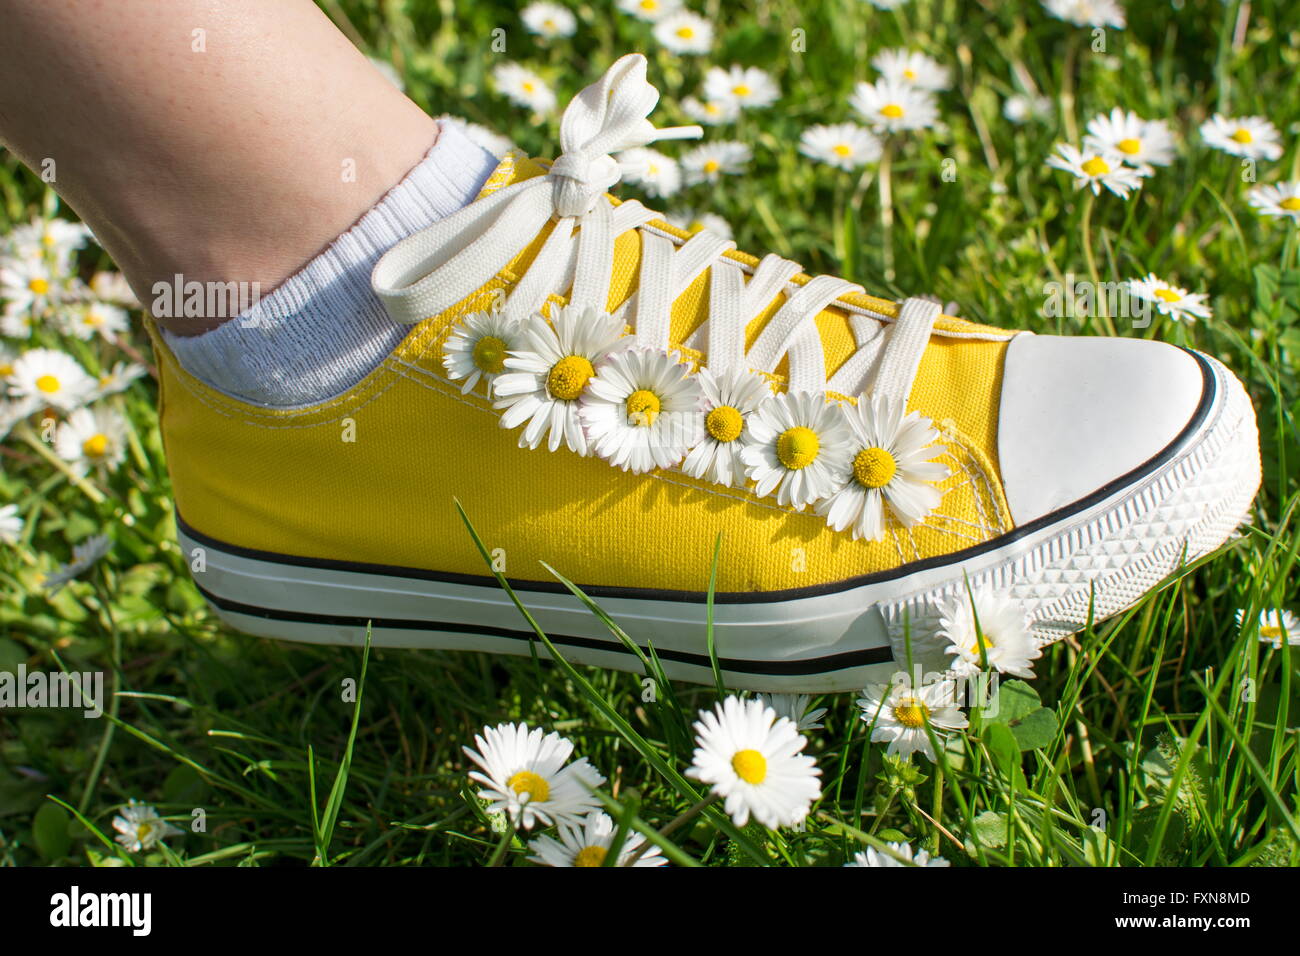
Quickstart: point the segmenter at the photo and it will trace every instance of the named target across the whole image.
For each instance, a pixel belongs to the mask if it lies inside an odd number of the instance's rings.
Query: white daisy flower
[[[497,311],[472,313],[457,325],[444,344],[443,364],[449,379],[461,382],[461,394],[469,394],[482,378],[489,386],[504,370],[509,350],[521,347],[523,340],[520,320]]]
[[[741,457],[749,417],[772,392],[770,385],[756,373],[741,369],[717,375],[708,368],[701,368],[697,374],[703,397],[704,419],[704,435],[682,463],[682,470],[692,477],[727,486],[744,485],[745,470]]]
[[[1140,189],[1143,177],[1139,171],[1124,164],[1123,156],[1117,152],[1101,153],[1091,151],[1083,152],[1068,143],[1057,143],[1057,153],[1050,156],[1046,162],[1049,167],[1059,169],[1076,177],[1075,189],[1090,187],[1095,196],[1104,187],[1122,199],[1127,197],[1130,191]]]
[[[689,233],[694,234],[706,229],[718,236],[725,239],[733,239],[734,231],[729,223],[721,216],[707,212],[693,212],[689,211],[681,214],[671,214],[667,216],[667,221],[673,225]]]
[[[939,504],[943,496],[935,485],[950,475],[948,466],[929,460],[944,449],[932,447],[940,436],[932,422],[915,411],[905,414],[902,407],[883,398],[862,396],[857,405],[843,410],[853,437],[843,486],[836,493],[817,504],[817,513],[827,517],[828,525],[838,532],[851,528],[853,539],[882,540],[885,532],[885,505],[904,528],[920,524]]]
[[[1203,139],[1207,145],[1235,156],[1253,159],[1277,160],[1283,153],[1278,130],[1268,119],[1258,116],[1232,118],[1216,113],[1201,125],[1200,130]]]
[[[591,790],[604,784],[606,780],[584,757],[566,764],[573,752],[573,743],[556,733],[544,734],[541,728],[529,728],[526,723],[487,726],[475,739],[476,750],[463,746],[464,753],[482,770],[471,771],[468,777],[485,787],[478,794],[479,798],[490,801],[489,813],[506,812],[516,827],[531,829],[534,824],[578,823],[585,814],[599,806],[599,801]]]
[[[691,150],[682,156],[681,163],[687,184],[693,185],[705,182],[716,182],[724,175],[731,175],[743,173],[747,164],[752,160],[752,150],[748,145],[734,141],[721,141],[702,145]]]
[[[0,335],[10,338],[29,339],[37,323],[31,311],[13,304],[6,304],[0,315]]]
[[[494,83],[498,92],[507,99],[536,113],[545,114],[553,112],[556,106],[556,95],[549,85],[534,72],[517,63],[505,62],[495,67],[492,74]]]
[[[942,856],[931,857],[927,850],[921,849],[914,852],[910,843],[889,842],[887,845],[894,854],[908,861],[911,865],[919,867],[949,867],[950,863]],[[909,865],[889,854],[869,847],[864,851],[857,852],[852,862],[844,864],[847,867],[903,867]]]
[[[665,15],[658,19],[653,29],[653,34],[656,40],[673,54],[704,54],[709,52],[713,41],[713,26],[709,21],[687,10],[680,9]]]
[[[1031,120],[1041,120],[1050,116],[1052,111],[1052,102],[1047,98],[1039,95],[1013,94],[1004,101],[1002,112],[1004,117],[1010,122],[1017,124],[1022,124]]]
[[[148,374],[144,366],[136,362],[120,361],[113,366],[109,371],[99,376],[91,400],[97,400],[107,396],[123,392],[138,379]]]
[[[854,123],[841,123],[830,125],[814,125],[804,130],[800,139],[800,152],[810,158],[846,171],[853,171],[867,164],[878,161],[882,154],[882,147],[879,139],[867,129]]]
[[[49,592],[51,598],[69,582],[91,568],[111,551],[113,542],[108,535],[95,535],[74,546],[72,560],[55,571],[45,575],[41,583]]]
[[[643,189],[648,195],[659,198],[669,198],[681,188],[682,176],[680,166],[676,160],[659,151],[645,147],[635,147],[622,152],[617,159],[624,180]]]
[[[20,514],[18,504],[10,503],[0,507],[0,541],[11,545],[16,544],[21,536],[24,526],[24,522]]]
[[[795,723],[798,730],[802,733],[823,728],[821,721],[827,712],[827,708],[810,709],[811,696],[807,694],[762,693],[757,696],[780,717],[785,718]]]
[[[21,259],[44,259],[55,262],[60,271],[66,271],[76,252],[84,248],[91,237],[90,229],[82,223],[75,223],[57,218],[47,220],[33,220],[30,224],[15,228],[10,237],[14,250]]]
[[[1115,0],[1043,0],[1043,5],[1051,15],[1059,19],[1081,26],[1124,28],[1126,24],[1124,11]]]
[[[511,429],[527,422],[520,438],[520,447],[537,448],[549,435],[548,448],[554,452],[562,442],[579,455],[587,454],[588,444],[578,411],[579,401],[597,370],[614,352],[627,347],[631,340],[624,340],[622,322],[594,309],[569,306],[559,310],[552,324],[536,313],[522,324],[522,347],[511,351],[505,361],[505,371],[493,381],[494,406],[502,411],[501,426]]]
[[[486,150],[498,159],[502,159],[515,147],[511,140],[482,125],[451,114],[442,114],[436,119],[441,123],[453,124],[472,142]]]
[[[39,313],[60,300],[62,291],[49,266],[43,259],[12,258],[0,266],[0,300],[7,302],[6,313]]]
[[[1174,286],[1151,273],[1142,279],[1128,280],[1128,293],[1135,297],[1155,304],[1158,312],[1176,321],[1186,320],[1191,322],[1196,318],[1206,319],[1212,317],[1212,312],[1207,302],[1207,293],[1190,293],[1186,290]]]
[[[702,711],[695,725],[696,747],[687,776],[710,786],[713,793],[723,797],[725,809],[737,826],[744,826],[751,817],[770,829],[795,825],[805,818],[813,802],[820,798],[819,771],[813,758],[800,753],[807,743],[792,721],[780,717],[760,700],[729,696],[711,711]]]
[[[755,493],[762,498],[776,492],[778,503],[798,510],[832,495],[847,481],[853,454],[853,439],[843,409],[837,403],[828,403],[820,393],[804,392],[779,394],[767,397],[747,419],[741,456],[748,477],[756,483]]]
[[[114,817],[112,824],[117,833],[115,840],[130,852],[138,852],[150,850],[169,836],[182,834],[184,831],[167,823],[154,807],[131,799],[121,810],[120,814]]]
[[[677,12],[682,9],[682,0],[618,0],[617,5],[618,9],[627,14],[648,22],[656,22],[668,15]]]
[[[1258,619],[1258,637],[1260,642],[1269,644],[1279,650],[1284,645],[1300,646],[1300,620],[1288,610],[1265,609],[1260,612]],[[1244,611],[1239,609],[1236,613],[1236,622],[1239,629],[1244,625]]]
[[[1145,120],[1133,112],[1116,107],[1108,114],[1098,114],[1088,122],[1084,143],[1085,149],[1098,154],[1118,153],[1126,163],[1146,175],[1152,174],[1154,166],[1168,166],[1174,159],[1174,141],[1169,125],[1164,120]]]
[[[681,101],[681,107],[684,113],[696,122],[705,125],[721,125],[735,121],[740,113],[740,106],[734,101],[702,101],[694,97],[687,97]]]
[[[90,290],[100,300],[130,308],[137,308],[141,305],[121,272],[99,271],[94,274],[89,283]]]
[[[543,0],[539,0],[525,7],[520,14],[521,19],[529,32],[547,39],[564,38],[570,37],[576,32],[577,22],[573,13],[565,7]]]
[[[104,471],[115,471],[125,458],[127,429],[126,419],[119,412],[106,408],[90,409],[82,407],[72,412],[56,431],[54,450],[78,475],[85,475],[92,467]]]
[[[7,378],[9,395],[18,400],[53,407],[66,412],[71,411],[89,400],[95,389],[95,380],[67,353],[55,349],[37,348],[25,352],[13,361],[11,374]]]
[[[1300,222],[1300,181],[1292,181],[1274,185],[1260,185],[1249,190],[1246,197],[1250,205],[1263,215],[1274,217],[1288,217],[1294,222]]]
[[[1031,638],[1029,619],[1022,605],[1005,596],[981,589],[974,591],[973,610],[970,597],[964,593],[945,602],[939,609],[938,636],[949,643],[944,653],[953,656],[953,673],[964,676],[976,674],[988,667],[1001,673],[1027,678],[1034,678],[1032,661],[1041,657],[1042,651]]]
[[[87,340],[98,334],[110,342],[113,337],[126,333],[129,329],[129,314],[122,308],[102,302],[95,301],[67,310],[64,314],[62,323],[65,333],[82,340]]]
[[[858,82],[848,104],[862,116],[869,126],[877,132],[892,133],[930,128],[937,122],[938,112],[933,96],[929,91],[887,79],[880,79],[874,83]]]
[[[701,385],[678,354],[646,349],[628,349],[613,355],[596,371],[580,401],[579,414],[593,453],[626,472],[641,473],[678,464],[697,440],[703,428],[699,412],[702,398]]]
[[[950,70],[925,54],[904,49],[887,49],[880,52],[870,61],[886,80],[899,84],[908,84],[927,90],[936,92],[946,90],[951,83]]]
[[[907,756],[918,751],[934,762],[935,756],[926,731],[926,722],[937,738],[942,739],[948,731],[967,728],[968,720],[955,703],[956,685],[952,680],[937,681],[914,690],[905,678],[887,685],[879,684],[865,688],[856,703],[862,712],[860,719],[872,727],[871,741],[888,743],[887,753]]]
[[[728,69],[711,66],[704,77],[703,90],[706,102],[733,103],[740,109],[768,107],[780,97],[780,88],[768,73],[759,68],[734,65]]]
[[[586,816],[580,825],[562,824],[559,828],[560,841],[543,834],[528,843],[533,853],[529,858],[533,862],[554,867],[603,867],[617,829],[610,815],[600,811],[593,811]],[[629,829],[620,850],[616,866],[627,866],[629,860],[645,842],[644,837]],[[662,857],[659,846],[651,845],[632,865],[636,867],[653,867],[665,865],[668,861]]]

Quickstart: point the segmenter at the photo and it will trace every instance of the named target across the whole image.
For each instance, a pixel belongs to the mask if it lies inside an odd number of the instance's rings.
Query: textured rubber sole
[[[1180,566],[1219,547],[1245,518],[1261,477],[1254,411],[1240,383],[1217,361],[1198,355],[1206,378],[1205,398],[1191,423],[1160,456],[1075,505],[971,550],[828,587],[776,593],[717,595],[714,610],[715,645],[724,679],[730,688],[775,691],[844,692],[886,679],[900,667],[902,621],[921,621],[939,601],[964,594],[967,582],[1008,593],[1024,604],[1041,645],[1128,607]],[[529,654],[533,634],[495,579],[271,554],[237,547],[191,528],[178,517],[180,542],[189,554],[201,548],[204,570],[194,575],[200,589],[221,618],[237,630],[267,637],[327,644],[362,645],[369,625],[376,646],[468,650],[500,654]],[[706,640],[705,594],[602,588],[587,592],[642,648],[652,643],[670,679],[712,683]],[[642,665],[577,598],[554,582],[510,582],[560,653],[572,662],[635,671]]]

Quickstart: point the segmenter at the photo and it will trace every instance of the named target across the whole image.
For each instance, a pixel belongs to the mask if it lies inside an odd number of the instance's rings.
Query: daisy
[[[556,106],[556,95],[549,85],[536,74],[522,65],[507,61],[495,67],[492,75],[498,93],[518,105],[540,114],[552,113]]]
[[[1022,124],[1032,119],[1041,120],[1051,116],[1052,104],[1048,98],[1036,95],[1013,94],[1004,101],[1002,113],[1004,117],[1010,122],[1017,124]]]
[[[758,68],[733,65],[730,69],[710,67],[705,76],[703,90],[706,102],[733,103],[739,109],[768,107],[780,97],[780,88],[769,74]]]
[[[772,694],[762,693],[757,696],[780,717],[785,718],[795,723],[798,731],[803,732],[824,728],[821,721],[827,712],[827,708],[808,709],[812,698],[807,694]]]
[[[939,117],[933,96],[929,91],[907,84],[881,79],[874,83],[858,82],[849,103],[875,131],[886,133],[925,129],[934,125]]]
[[[1300,222],[1300,181],[1293,181],[1275,185],[1262,185],[1252,188],[1247,194],[1247,199],[1250,205],[1263,215],[1275,217],[1290,217],[1293,222]]]
[[[918,88],[935,92],[947,89],[950,83],[950,71],[928,55],[902,49],[888,49],[878,53],[871,62],[886,80],[900,85],[909,84]]]
[[[105,471],[114,471],[124,460],[127,429],[127,422],[121,414],[110,409],[95,409],[79,408],[71,413],[65,421],[59,425],[55,436],[54,449],[57,455],[69,464],[72,470],[79,475],[85,475],[92,467]]]
[[[817,513],[827,517],[828,525],[838,532],[851,528],[853,539],[882,540],[885,530],[885,506],[904,528],[920,524],[939,504],[943,495],[934,485],[950,475],[948,466],[929,460],[943,449],[931,447],[940,437],[932,422],[915,411],[905,414],[902,405],[882,398],[862,396],[856,406],[843,410],[852,435],[851,455],[841,489],[817,505]]]
[[[697,376],[702,391],[704,415],[704,434],[682,463],[682,470],[692,477],[727,486],[736,486],[744,483],[745,470],[741,458],[749,418],[762,402],[772,394],[771,386],[760,375],[742,369],[719,374],[702,367]]]
[[[30,311],[15,304],[7,304],[0,316],[0,335],[11,338],[30,338],[36,324],[34,317]]]
[[[534,839],[528,844],[534,853],[528,859],[539,864],[555,867],[603,867],[617,829],[609,815],[600,811],[593,811],[578,825],[563,824],[559,827],[560,841],[544,834]],[[627,866],[629,860],[645,842],[642,836],[629,830],[620,850],[616,866]],[[652,845],[631,865],[635,867],[652,867],[665,865],[668,861],[662,857],[658,846]]]
[[[691,12],[683,9],[673,11],[657,20],[653,29],[655,39],[672,53],[683,54],[703,54],[709,52],[713,39],[713,26],[709,21]]]
[[[66,271],[76,252],[85,247],[91,236],[89,228],[83,224],[55,218],[48,220],[35,220],[28,225],[15,228],[11,235],[12,244],[19,257],[30,259],[46,259],[55,263],[60,271]]]
[[[1117,152],[1101,153],[1091,151],[1083,152],[1068,143],[1057,143],[1057,153],[1048,158],[1047,165],[1066,172],[1076,177],[1075,189],[1089,187],[1096,196],[1103,186],[1122,199],[1127,198],[1129,191],[1141,188],[1142,173],[1124,164],[1123,156]]]
[[[812,159],[846,171],[852,171],[880,159],[882,152],[880,140],[868,130],[854,123],[842,123],[831,125],[815,125],[804,130],[800,139],[800,152]]]
[[[1270,644],[1276,649],[1280,649],[1284,644],[1300,646],[1300,622],[1294,614],[1286,610],[1266,609],[1260,612],[1258,619],[1258,637],[1261,642]],[[1244,611],[1238,610],[1236,614],[1236,622],[1239,629],[1244,625]]]
[[[488,813],[506,812],[515,827],[531,829],[534,823],[578,823],[583,815],[599,806],[599,800],[589,791],[604,784],[606,780],[584,757],[566,765],[573,751],[572,743],[554,732],[544,735],[541,728],[531,728],[522,722],[484,728],[482,735],[475,735],[476,750],[463,746],[464,753],[482,770],[471,771],[468,777],[484,786],[478,798],[491,801]]]
[[[42,584],[49,592],[49,596],[53,597],[69,582],[91,568],[112,550],[112,539],[105,535],[97,535],[89,538],[74,547],[72,561],[43,577]]]
[[[11,503],[0,507],[0,542],[12,545],[17,543],[23,531],[24,523],[17,504]]]
[[[644,473],[657,467],[667,468],[681,461],[703,430],[699,413],[702,397],[700,384],[677,354],[645,349],[632,349],[613,354],[594,376],[580,402],[580,417],[593,452],[613,465],[631,473]]]
[[[935,681],[915,691],[905,679],[887,685],[879,684],[866,687],[857,703],[862,712],[860,719],[872,726],[871,741],[888,743],[887,753],[907,756],[918,751],[934,762],[935,758],[926,729],[927,722],[935,736],[942,739],[947,731],[963,729],[969,725],[967,720],[955,703],[956,683],[951,680]]]
[[[155,808],[132,799],[122,809],[120,815],[115,816],[112,824],[117,833],[116,841],[130,852],[138,852],[151,849],[163,841],[166,837],[183,833],[183,831],[167,823],[158,813]]]
[[[748,418],[741,457],[748,477],[756,483],[756,495],[765,497],[775,492],[779,504],[800,510],[835,493],[847,479],[853,452],[853,438],[842,409],[838,404],[829,403],[818,392],[775,394],[765,399]]]
[[[67,412],[80,406],[90,399],[96,383],[73,358],[62,351],[37,347],[26,352],[13,361],[12,370],[7,379],[9,394],[20,401],[48,406]]]
[[[110,371],[99,376],[90,400],[97,400],[107,396],[125,391],[134,382],[147,374],[147,369],[139,363],[122,361],[115,364]]]
[[[512,141],[483,125],[449,114],[442,114],[437,118],[439,122],[453,124],[472,142],[491,153],[498,159],[504,158],[514,147]]]
[[[706,125],[719,125],[732,122],[739,116],[740,107],[734,100],[718,101],[701,101],[694,97],[687,97],[681,101],[682,110],[690,118],[699,123]]]
[[[699,146],[689,151],[680,158],[687,184],[693,185],[705,182],[716,182],[724,175],[740,174],[752,159],[752,150],[748,145],[734,141],[720,141]]]
[[[672,13],[679,11],[682,7],[681,0],[618,0],[617,5],[620,11],[648,22],[655,22]]]
[[[731,239],[734,234],[732,227],[723,217],[709,212],[687,212],[683,214],[668,215],[667,220],[673,225],[689,233],[694,234],[706,229],[724,239]]]
[[[59,299],[60,289],[49,266],[41,259],[13,258],[0,267],[0,296],[7,304],[6,312],[31,314],[41,312]]]
[[[1043,5],[1051,15],[1059,19],[1082,26],[1125,28],[1125,15],[1123,9],[1113,0],[1043,0]]]
[[[909,865],[920,867],[949,867],[950,863],[945,858],[938,856],[932,858],[926,850],[913,851],[909,843],[888,842],[887,846],[893,853],[909,862],[905,863],[887,853],[879,851],[871,847],[856,853],[853,861],[844,865],[850,867],[903,867]]]
[[[443,364],[449,379],[462,382],[461,393],[467,394],[473,390],[481,379],[487,382],[490,390],[491,383],[504,371],[509,350],[517,348],[522,344],[521,323],[516,317],[508,316],[498,311],[472,313],[449,335],[444,346]]]
[[[953,657],[953,671],[960,676],[974,675],[987,667],[1002,673],[1027,678],[1034,678],[1032,661],[1040,658],[1042,653],[1031,638],[1028,616],[1022,606],[1009,598],[983,590],[975,590],[973,606],[969,596],[964,593],[951,599],[942,605],[939,612],[938,635],[949,643],[944,652]]]
[[[680,166],[676,160],[656,150],[644,147],[635,147],[622,152],[617,158],[624,180],[643,189],[648,195],[659,198],[668,198],[680,190],[682,178]]]
[[[1154,166],[1168,166],[1174,158],[1174,145],[1172,132],[1164,120],[1144,120],[1135,113],[1115,107],[1109,114],[1100,114],[1089,120],[1084,141],[1085,149],[1095,153],[1118,153],[1126,164],[1148,176],[1154,171]]]
[[[132,308],[138,308],[140,304],[134,293],[121,273],[106,271],[99,271],[94,274],[89,283],[90,290],[100,300]]]
[[[554,452],[563,441],[575,453],[587,455],[588,444],[578,412],[578,399],[583,396],[592,377],[610,355],[624,347],[622,322],[594,309],[569,306],[560,310],[552,324],[536,313],[522,324],[522,346],[510,352],[504,362],[505,370],[493,383],[494,406],[502,411],[501,426],[510,429],[527,422],[520,439],[520,447],[536,448],[549,436],[548,447]]]
[[[129,328],[128,313],[122,308],[101,302],[92,302],[69,311],[64,318],[63,325],[66,333],[82,340],[87,340],[98,334],[110,341],[115,336],[125,333]]]
[[[1278,129],[1266,118],[1258,116],[1229,118],[1217,113],[1201,125],[1200,132],[1206,144],[1232,155],[1253,159],[1277,160],[1283,153]]]
[[[572,36],[576,30],[577,23],[574,14],[568,9],[557,4],[540,0],[530,4],[521,11],[520,16],[526,28],[532,33],[547,39],[564,38]]]
[[[791,720],[781,718],[761,700],[730,696],[707,712],[703,711],[695,725],[696,747],[687,776],[711,786],[711,792],[723,798],[725,809],[737,826],[744,826],[751,818],[772,829],[796,824],[805,818],[813,802],[821,796],[815,759],[801,753],[807,742]]]
[[[1155,304],[1158,312],[1176,321],[1186,320],[1191,322],[1196,318],[1211,318],[1212,312],[1206,301],[1207,295],[1203,293],[1189,293],[1186,289],[1178,288],[1152,274],[1142,279],[1129,280],[1128,285],[1129,294],[1135,297]]]

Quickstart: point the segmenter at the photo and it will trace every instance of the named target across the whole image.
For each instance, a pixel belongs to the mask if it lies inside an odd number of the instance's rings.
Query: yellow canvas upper
[[[344,393],[306,408],[273,409],[250,405],[210,387],[183,370],[158,335],[153,335],[162,384],[162,424],[179,516],[196,531],[240,547],[300,557],[351,561],[481,576],[488,572],[452,506],[458,497],[489,548],[501,549],[507,575],[520,579],[548,579],[541,560],[583,585],[697,591],[706,589],[715,538],[723,534],[719,592],[769,591],[829,584],[974,546],[1012,529],[996,461],[997,411],[1008,332],[941,316],[920,365],[909,403],[941,429],[942,460],[951,469],[940,508],[916,529],[892,526],[882,541],[853,540],[811,512],[797,513],[748,492],[697,481],[675,471],[633,475],[570,452],[520,449],[516,432],[503,429],[482,384],[468,396],[446,377],[441,345],[459,317],[487,308],[519,279],[545,236],[545,231],[490,283],[454,307],[418,324],[376,370]],[[857,348],[846,311],[830,307],[817,316],[829,375]],[[635,290],[640,238],[634,229],[618,238],[609,304],[611,312]],[[675,302],[671,338],[676,349],[708,315],[707,272]],[[485,193],[544,170],[536,162],[507,158],[488,182]],[[843,300],[891,317],[895,304],[863,295]],[[781,304],[780,297],[746,329],[750,345]],[[653,227],[683,239],[686,233],[658,220]],[[752,266],[757,260],[736,251],[730,257]],[[702,356],[683,347],[683,357],[696,361]]]

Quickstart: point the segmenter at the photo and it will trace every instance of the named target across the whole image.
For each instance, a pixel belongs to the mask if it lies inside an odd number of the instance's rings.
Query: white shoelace
[[[606,310],[613,268],[615,238],[632,229],[640,230],[641,260],[637,290],[613,314],[633,328],[636,346],[669,351],[672,304],[706,270],[710,271],[709,318],[682,344],[705,352],[707,368],[718,374],[746,367],[770,374],[788,358],[789,391],[833,392],[851,397],[868,391],[905,407],[940,305],[925,299],[907,299],[895,319],[838,300],[863,288],[832,276],[816,276],[801,286],[791,281],[802,267],[776,255],[767,255],[753,269],[724,255],[736,245],[705,230],[684,241],[649,223],[660,217],[633,199],[614,206],[604,193],[621,179],[615,153],[661,140],[700,137],[700,126],[656,128],[646,119],[658,101],[658,90],[646,80],[646,59],[638,53],[617,60],[600,79],[569,102],[561,121],[561,154],[546,173],[502,188],[396,245],[378,261],[372,275],[372,287],[395,320],[411,325],[447,310],[482,288],[528,245],[553,217],[558,220],[532,263],[503,304],[503,311],[523,319],[541,310],[550,296],[568,291],[569,305]],[[850,314],[859,347],[829,380],[815,316],[833,303]],[[783,292],[787,298],[746,353],[746,325]]]

